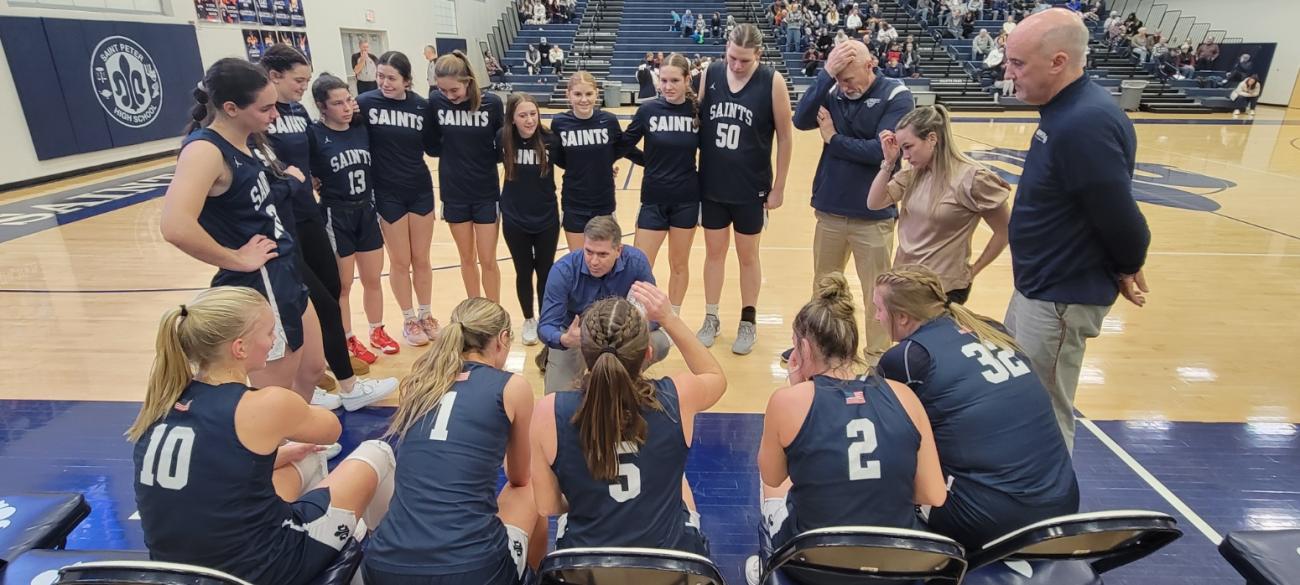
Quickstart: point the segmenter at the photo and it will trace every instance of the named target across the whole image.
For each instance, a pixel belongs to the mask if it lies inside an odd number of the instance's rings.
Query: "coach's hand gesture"
[[[1140,270],[1133,275],[1120,275],[1119,283],[1120,285],[1120,293],[1130,302],[1139,307],[1145,306],[1146,300],[1145,295],[1150,290],[1145,280],[1144,273]]]
[[[237,263],[230,269],[241,272],[255,272],[265,265],[269,260],[278,257],[277,243],[264,235],[260,234],[254,236],[243,246],[236,251]]]
[[[901,155],[901,148],[893,131],[889,130],[884,130],[879,135],[879,142],[882,148],[885,166],[892,167],[896,165]]]
[[[560,342],[567,349],[571,349],[579,347],[581,342],[581,335],[580,316],[575,316],[566,332],[561,335]]]

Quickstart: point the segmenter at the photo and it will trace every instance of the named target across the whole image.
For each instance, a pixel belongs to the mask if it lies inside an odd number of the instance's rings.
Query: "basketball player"
[[[563,211],[562,225],[569,251],[582,248],[584,226],[593,217],[613,214],[616,207],[614,177],[616,170],[613,164],[626,152],[620,148],[622,128],[614,114],[596,108],[598,87],[595,78],[587,71],[577,71],[568,80],[567,95],[571,109],[555,116],[550,127],[560,139],[561,148],[556,151],[555,163],[564,169],[561,206]],[[636,153],[631,156],[632,160],[639,160]]]
[[[701,223],[705,230],[706,256],[704,273],[706,316],[697,336],[706,347],[712,346],[720,328],[718,310],[725,273],[727,251],[730,246],[730,231],[735,231],[735,245],[740,267],[742,313],[732,352],[743,356],[751,352],[756,339],[756,307],[762,278],[759,250],[761,233],[766,223],[767,211],[782,206],[792,150],[792,130],[790,98],[784,77],[770,66],[759,64],[763,52],[761,31],[751,23],[738,25],[729,35],[724,61],[712,64],[700,74],[701,118],[700,170],[702,190]],[[777,163],[774,177],[771,159],[773,133],[777,139]]]
[[[507,101],[506,118],[510,125],[502,129],[498,139],[505,176],[501,198],[502,232],[514,265],[516,276],[516,291],[524,318],[522,340],[525,345],[535,345],[539,342],[538,325],[535,310],[544,296],[548,275],[553,264],[561,226],[556,196],[554,165],[555,152],[559,145],[558,138],[541,121],[536,99],[526,93],[512,93]]]
[[[391,449],[381,441],[365,441],[328,475],[318,445],[336,441],[342,432],[338,417],[325,409],[308,405],[299,395],[279,386],[249,387],[249,374],[264,367],[273,348],[278,320],[272,306],[256,291],[243,287],[218,287],[201,292],[193,301],[168,310],[161,320],[156,340],[157,351],[141,411],[126,436],[134,443],[135,495],[146,545],[153,560],[197,565],[220,570],[251,582],[296,585],[312,582],[329,566],[356,529],[359,515],[371,526],[380,524],[391,494],[395,461]],[[274,112],[273,96],[268,92],[264,112]]]
[[[503,103],[495,94],[482,91],[466,56],[458,50],[438,58],[434,68],[437,91],[430,93],[424,128],[425,151],[440,158],[439,181],[443,203],[443,218],[448,224],[459,254],[460,270],[467,297],[485,296],[496,303],[500,296],[500,272],[497,261],[499,181],[497,174],[496,136],[503,125]]]
[[[304,56],[289,45],[277,44],[267,50],[260,60],[277,92],[277,119],[267,127],[267,140],[276,159],[268,163],[273,167],[280,164],[292,166],[304,174],[305,182],[289,181],[293,221],[286,222],[296,243],[296,262],[321,326],[322,344],[326,361],[338,380],[341,396],[353,398],[347,402],[349,406],[372,394],[388,395],[397,389],[397,379],[369,380],[355,377],[340,307],[341,289],[339,270],[328,231],[322,219],[323,215],[312,192],[310,151],[308,133],[310,119],[306,110],[300,103],[311,75],[311,68]],[[317,389],[312,403],[335,409],[345,401]]]
[[[380,56],[377,77],[380,88],[360,95],[357,99],[361,116],[369,131],[376,207],[390,264],[389,280],[391,289],[403,314],[403,337],[410,346],[424,346],[437,335],[438,323],[431,315],[432,273],[430,254],[434,221],[433,189],[430,171],[424,160],[423,129],[427,99],[409,91],[411,68],[409,59],[402,52],[390,51]],[[412,306],[412,288],[419,304],[418,313]]]
[[[665,293],[642,281],[632,286],[631,296],[645,311],[622,297],[604,298],[583,313],[581,321],[581,353],[590,372],[579,389],[546,395],[537,405],[532,425],[533,486],[539,509],[545,515],[561,515],[556,549],[596,546],[624,546],[672,549],[707,555],[707,544],[699,530],[699,517],[683,473],[693,434],[694,416],[718,403],[728,385],[719,363],[674,313]],[[648,320],[658,321],[678,347],[689,370],[658,379],[646,379],[642,373],[650,357]]]
[[[354,124],[356,103],[345,81],[327,73],[321,75],[313,85],[312,90],[321,118],[308,128],[313,175],[319,182],[321,209],[331,236],[330,242],[336,254],[341,282],[339,302],[341,315],[347,332],[348,346],[353,356],[376,358],[351,331],[350,293],[355,273],[359,272],[363,290],[363,305],[369,326],[368,344],[386,354],[397,354],[401,347],[384,331],[381,274],[384,261],[383,238],[375,208],[368,132],[363,124]]]
[[[638,217],[634,247],[644,251],[652,267],[665,238],[669,239],[669,261],[670,265],[669,296],[674,313],[679,313],[689,282],[689,256],[699,219],[700,199],[696,158],[699,147],[699,102],[689,83],[690,61],[682,54],[672,53],[658,71],[661,96],[640,105],[624,136],[624,144],[630,147],[645,139],[644,161],[646,172],[641,184],[641,207]]]
[[[920,526],[913,505],[942,506],[946,495],[934,439],[925,410],[908,386],[872,375],[863,376],[853,298],[843,274],[833,273],[818,279],[814,298],[801,309],[793,323],[794,349],[788,363],[790,386],[777,390],[768,401],[758,459],[763,495],[760,540],[761,562],[796,535],[809,530],[842,525],[880,526],[913,529]],[[746,568],[756,585],[760,558],[751,556]],[[817,583],[792,571],[786,574],[799,583]]]
[[[903,265],[881,275],[876,279],[874,297],[876,317],[899,343],[885,353],[879,365],[882,375],[912,387],[929,415],[949,490],[947,503],[931,510],[927,521],[931,530],[951,537],[971,551],[1011,531],[1051,517],[1078,513],[1080,495],[1069,452],[1056,422],[1049,395],[1027,359],[1000,325],[948,299],[939,275],[925,267]]]
[[[498,304],[480,297],[460,302],[431,348],[418,359],[403,382],[401,400],[387,433],[398,438],[399,467],[391,512],[372,538],[365,559],[365,582],[372,585],[454,584],[513,585],[522,583],[526,567],[536,568],[546,550],[546,523],[540,523],[529,484],[530,470],[529,426],[533,409],[533,392],[524,377],[503,370],[513,338],[508,315]],[[542,531],[533,542],[535,555],[525,561],[525,551],[530,548],[529,532],[540,524]],[[504,458],[507,484],[495,495]]]

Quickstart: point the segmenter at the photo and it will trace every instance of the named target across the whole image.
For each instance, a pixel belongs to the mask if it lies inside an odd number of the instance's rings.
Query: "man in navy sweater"
[[[815,82],[801,97],[794,115],[794,126],[801,130],[818,129],[825,143],[815,173],[811,203],[817,220],[813,246],[815,281],[823,275],[844,271],[851,253],[866,299],[870,299],[877,275],[890,269],[896,212],[894,207],[872,212],[866,205],[867,188],[879,171],[883,156],[878,136],[883,130],[894,130],[899,120],[914,108],[912,95],[901,81],[876,75],[876,61],[864,44],[855,39],[842,43],[832,50]],[[873,318],[866,322],[865,357],[873,366],[890,344],[888,332]]]
[[[1140,308],[1148,291],[1142,272],[1150,240],[1149,228],[1131,193],[1136,147],[1135,128],[1106,89],[1090,81],[1084,72],[1089,33],[1078,14],[1056,7],[1026,18],[1011,34],[1006,47],[1006,78],[1014,82],[1017,99],[1040,107],[1040,125],[1032,138],[1013,206],[1009,233],[1015,289],[1005,321],[1047,388],[1065,441],[1072,449],[1075,427],[1073,404],[1087,339],[1099,336],[1103,319],[1120,293]]]

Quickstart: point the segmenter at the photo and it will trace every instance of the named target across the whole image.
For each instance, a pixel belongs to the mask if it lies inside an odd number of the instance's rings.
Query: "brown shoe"
[[[328,392],[333,392],[337,390],[337,383],[334,378],[327,374],[322,374],[316,386]]]
[[[370,365],[355,356],[349,355],[350,361],[354,374],[358,376],[368,374],[370,370]]]

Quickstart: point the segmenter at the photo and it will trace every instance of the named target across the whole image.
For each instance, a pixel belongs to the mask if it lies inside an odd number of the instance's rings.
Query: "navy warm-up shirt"
[[[295,219],[300,222],[319,218],[319,210],[311,188],[312,172],[310,166],[307,131],[311,121],[305,108],[299,103],[291,103],[277,102],[276,107],[279,117],[268,126],[266,134],[267,141],[276,157],[283,165],[296,167],[303,173],[305,181],[301,183],[295,182],[291,183],[290,195]]]
[[[562,208],[600,213],[612,213],[615,208],[615,186],[612,172],[613,164],[625,153],[620,148],[622,129],[615,115],[598,109],[589,119],[580,119],[571,110],[556,115],[551,124],[552,131],[559,137],[561,148],[557,150],[555,164],[565,169],[562,188]]]
[[[641,183],[641,199],[643,204],[666,204],[693,203],[700,201],[699,178],[696,167],[696,155],[699,149],[698,123],[693,110],[694,106],[688,101],[675,105],[660,97],[641,105],[624,135],[624,145],[634,146],[644,137],[645,175]]]
[[[818,129],[817,114],[823,105],[830,112],[837,134],[823,146],[813,184],[812,206],[818,211],[846,217],[877,220],[897,217],[896,207],[891,206],[881,210],[869,210],[866,204],[866,191],[878,173],[883,159],[883,152],[878,137],[880,132],[895,129],[899,120],[914,108],[914,101],[909,90],[901,81],[878,75],[866,93],[856,100],[847,98],[824,68],[818,75],[815,82],[801,98],[794,114],[794,126],[802,131]]]
[[[558,140],[553,133],[539,128],[532,137],[524,140],[511,125],[502,129],[498,139],[501,161],[505,163],[504,132],[512,132],[515,146],[513,177],[504,181],[500,201],[500,211],[503,222],[526,233],[537,234],[559,228],[559,216],[556,192],[554,161],[555,153],[558,148]],[[547,163],[543,166],[537,150],[538,140],[543,141]]]
[[[499,97],[491,93],[483,93],[478,111],[471,111],[469,98],[458,104],[453,103],[443,94],[435,90],[430,92],[428,107],[424,124],[424,137],[426,150],[429,154],[440,158],[439,179],[442,200],[463,203],[499,200],[499,181],[497,171],[496,137],[503,124],[503,105]]]
[[[427,99],[409,91],[402,101],[386,98],[378,89],[361,94],[357,99],[361,117],[369,132],[375,195],[380,198],[391,198],[414,195],[432,194],[433,189],[430,171],[424,160],[423,128]]]
[[[1118,295],[1118,275],[1135,273],[1143,267],[1150,241],[1149,228],[1132,195],[1132,179],[1135,167],[1136,138],[1134,126],[1107,91],[1084,76],[1069,85],[1040,110],[1040,125],[1030,143],[1012,209],[1009,233],[1015,288],[1027,298],[1052,302],[1110,306]]]
[[[310,126],[308,132],[313,176],[320,181],[319,193],[323,204],[335,204],[354,205],[365,202],[373,202],[371,162],[368,131],[365,126],[357,124],[340,131],[331,129],[320,120]]]

